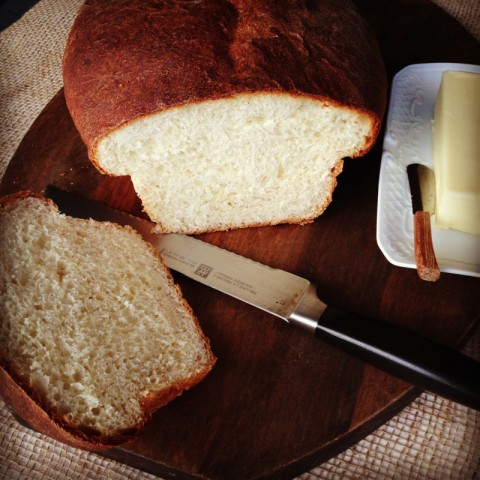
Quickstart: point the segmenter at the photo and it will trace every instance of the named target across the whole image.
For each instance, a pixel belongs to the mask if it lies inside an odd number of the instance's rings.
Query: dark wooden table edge
[[[267,474],[249,478],[248,480],[290,480],[319,466],[358,443],[390,420],[406,408],[424,392],[419,388],[413,386],[398,399],[379,412],[366,423],[352,430],[345,436],[334,440],[327,447],[317,451],[312,451],[303,457],[296,459],[276,470]],[[100,454],[101,456],[129,465],[128,458],[135,458],[135,463],[142,471],[170,480],[181,478],[185,480],[221,480],[220,477],[208,477],[201,475],[184,474],[185,472],[175,467],[159,463],[125,448],[117,447]]]

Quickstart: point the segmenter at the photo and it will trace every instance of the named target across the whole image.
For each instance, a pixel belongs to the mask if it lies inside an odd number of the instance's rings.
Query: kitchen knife
[[[412,199],[412,207],[414,218],[414,250],[418,275],[424,280],[429,281],[437,281],[440,276],[440,271],[437,263],[432,241],[431,224],[431,216],[435,211],[435,179],[433,171],[424,165],[420,164],[411,164],[407,166],[407,174],[409,182]]]
[[[424,389],[431,391],[473,408],[480,410],[480,363],[448,347],[406,329],[381,321],[356,315],[325,304],[317,296],[315,286],[305,279],[287,272],[269,267],[194,238],[179,234],[151,234],[153,223],[49,186],[46,191],[46,196],[52,199],[63,213],[80,218],[90,218],[132,226],[159,251],[168,267],[204,284],[248,303],[312,333],[326,342]]]

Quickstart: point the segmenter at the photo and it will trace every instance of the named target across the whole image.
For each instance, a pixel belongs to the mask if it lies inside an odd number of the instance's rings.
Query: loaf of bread
[[[8,404],[34,428],[70,445],[91,450],[107,448],[124,442],[139,434],[154,411],[202,380],[213,367],[215,360],[208,342],[190,308],[155,250],[131,229],[105,222],[72,218],[59,213],[55,205],[46,199],[24,192],[0,199],[0,392]]]
[[[387,83],[381,56],[374,36],[350,0],[210,0],[161,2],[154,0],[88,0],[80,10],[68,39],[63,64],[65,97],[75,125],[88,148],[89,158],[102,172],[112,175],[129,175],[145,210],[156,224],[157,231],[190,233],[282,223],[308,223],[321,214],[329,204],[345,157],[357,157],[366,153],[376,141],[385,108]]]

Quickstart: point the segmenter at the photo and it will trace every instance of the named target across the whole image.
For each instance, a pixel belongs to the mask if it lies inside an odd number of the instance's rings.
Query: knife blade
[[[436,258],[433,246],[431,228],[431,217],[435,212],[435,179],[433,171],[424,165],[420,164],[411,164],[407,166],[407,172],[412,200],[412,209],[414,217],[414,248],[417,271],[420,278],[427,281],[437,281],[440,276],[440,270]]]
[[[44,194],[54,201],[63,213],[80,218],[89,218],[132,226],[159,251],[168,267],[183,274],[192,279],[257,307],[288,322],[306,330],[328,343],[377,367],[420,387],[480,411],[480,363],[451,348],[411,331],[387,322],[365,317],[327,305],[318,298],[315,286],[308,280],[285,271],[272,268],[192,237],[180,234],[155,234],[151,232],[153,223],[95,202],[49,186]]]

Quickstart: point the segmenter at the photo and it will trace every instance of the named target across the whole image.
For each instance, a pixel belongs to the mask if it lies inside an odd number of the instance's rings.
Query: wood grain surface
[[[109,451],[106,455],[163,477],[223,480],[269,478],[286,479],[304,472],[351,445],[393,416],[420,393],[416,388],[333,348],[271,316],[176,274],[176,279],[197,315],[218,359],[217,365],[205,381],[155,414],[152,422],[139,439],[127,446]],[[382,134],[374,149],[362,159],[347,160],[331,205],[317,221],[307,226],[275,226],[201,235],[202,239],[256,260],[303,276],[316,284],[321,300],[354,312],[404,326],[453,346],[459,346],[468,336],[480,314],[479,279],[444,273],[436,283],[420,281],[415,270],[395,267],[384,258],[376,243],[376,203],[382,140]],[[128,178],[110,178],[99,174],[87,159],[86,151],[72,123],[61,90],[51,101],[29,130],[11,162],[0,187],[0,195],[26,189],[42,193],[48,184],[52,184],[142,216],[141,206]],[[358,0],[357,4],[377,34],[390,78],[401,68],[412,63],[437,62],[480,63],[480,46],[456,21],[430,2],[418,0],[392,0],[381,2]]]

